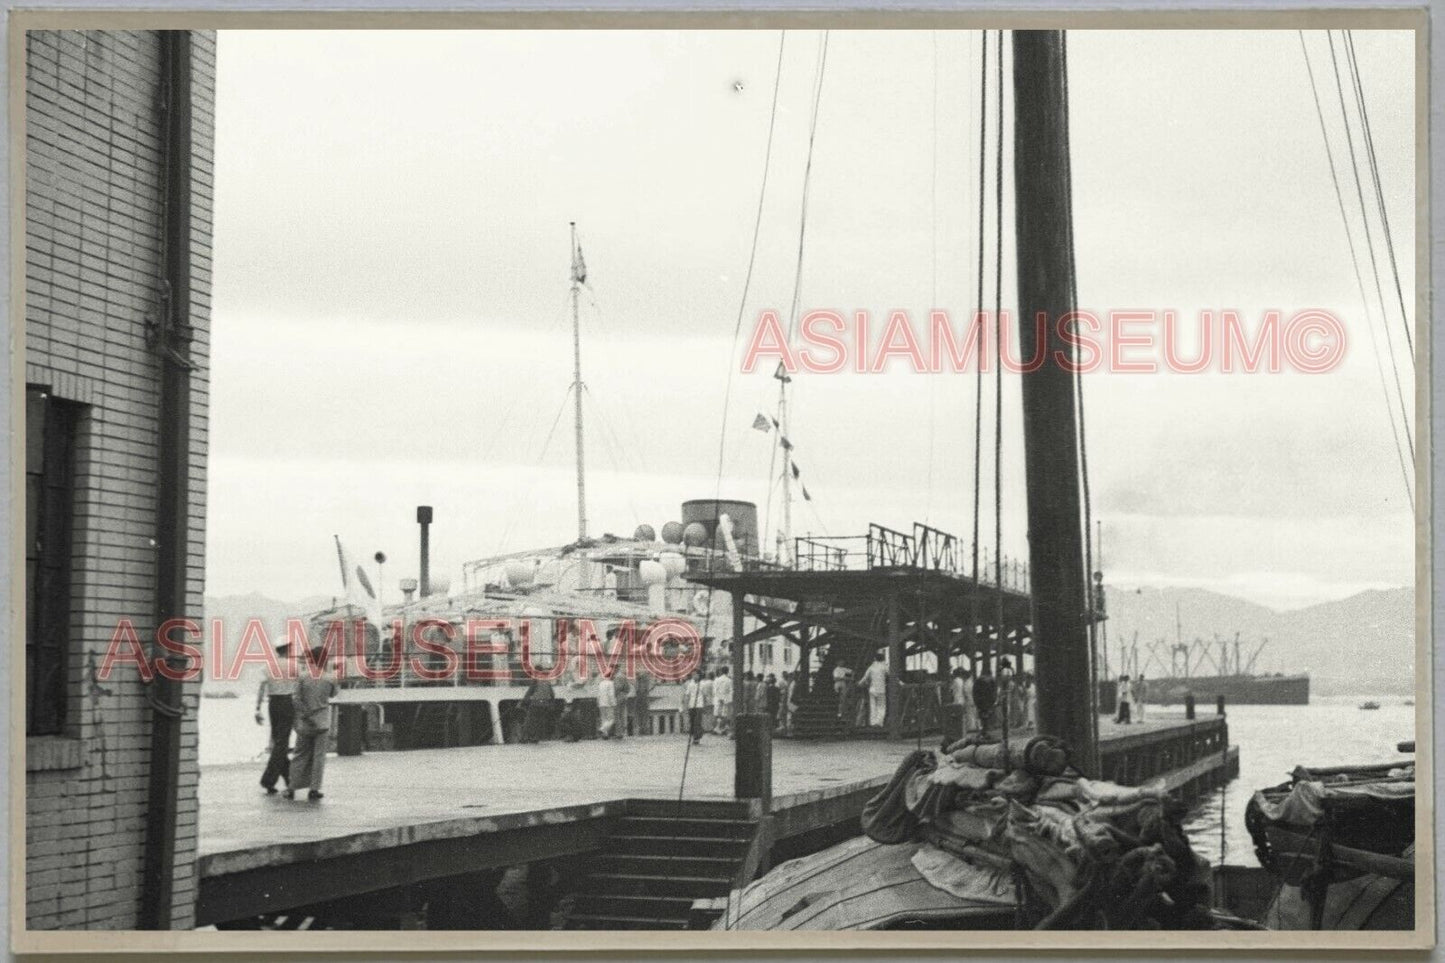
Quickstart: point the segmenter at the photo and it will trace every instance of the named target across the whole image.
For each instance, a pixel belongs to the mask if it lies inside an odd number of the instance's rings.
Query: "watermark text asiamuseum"
[[[1081,309],[1055,317],[1040,312],[1029,325],[1022,325],[1011,312],[978,312],[960,324],[945,310],[935,309],[920,317],[900,308],[880,318],[868,311],[812,310],[800,315],[793,338],[789,336],[783,313],[771,309],[760,312],[742,358],[743,373],[780,368],[787,372],[871,374],[902,368],[921,373],[1009,372],[1030,374],[1050,362],[1070,372],[1148,374],[1166,371],[1177,373],[1327,373],[1340,366],[1346,351],[1346,327],[1337,316],[1323,308],[1307,308],[1291,312],[1270,309],[1252,318],[1237,310],[1203,310],[1189,316],[1172,309],[1121,309],[1102,313]]]

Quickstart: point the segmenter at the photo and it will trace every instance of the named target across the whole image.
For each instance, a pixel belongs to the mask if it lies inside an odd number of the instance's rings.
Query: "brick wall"
[[[157,421],[160,366],[146,339],[146,324],[161,312],[164,162],[160,101],[160,40],[155,32],[31,31],[26,39],[26,381],[88,406],[81,425],[77,476],[68,714],[64,736],[27,739],[26,916],[28,928],[133,928],[137,921],[145,836],[150,716],[143,685],[134,671],[121,671],[102,683],[95,674],[118,620],[132,619],[143,642],[154,637]],[[202,614],[209,351],[213,122],[215,35],[197,32],[193,37],[193,196],[191,320],[194,326],[188,615]],[[196,891],[197,683],[186,685],[173,926],[190,928]]]

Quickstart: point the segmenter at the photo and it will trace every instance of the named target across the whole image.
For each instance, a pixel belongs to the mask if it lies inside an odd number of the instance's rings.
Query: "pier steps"
[[[745,861],[758,824],[746,802],[715,801],[629,800],[628,808],[599,852],[588,859],[563,924],[565,929],[610,929],[679,930],[688,928],[690,913],[694,900],[727,896]]]

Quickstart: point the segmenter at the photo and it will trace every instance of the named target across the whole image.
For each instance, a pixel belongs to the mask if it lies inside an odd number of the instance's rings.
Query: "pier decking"
[[[708,736],[688,753],[684,736],[372,753],[328,761],[324,802],[315,804],[264,795],[258,784],[259,765],[204,766],[199,790],[201,894],[197,921],[204,925],[461,874],[584,853],[597,848],[630,799],[678,799],[721,800],[733,797],[734,747],[729,739]],[[775,844],[849,823],[916,742],[873,739],[841,742],[775,741],[772,749]],[[1228,774],[1229,752],[1181,754],[1181,744],[1217,745],[1225,727],[1212,716],[1190,724],[1179,715],[1161,715],[1128,727],[1101,720],[1101,744],[1116,759],[1135,752],[1141,761],[1129,770],[1143,778],[1166,776],[1172,788]],[[1155,770],[1165,759],[1180,764],[1168,773]]]

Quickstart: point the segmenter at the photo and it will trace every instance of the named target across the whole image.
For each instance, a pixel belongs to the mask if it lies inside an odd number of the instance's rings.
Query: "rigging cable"
[[[1413,463],[1414,457],[1414,447],[1408,414],[1399,378],[1399,372],[1392,339],[1389,335],[1387,315],[1373,240],[1360,179],[1359,167],[1354,145],[1354,138],[1345,103],[1345,97],[1332,33],[1326,31],[1331,60],[1351,164],[1351,168],[1361,212],[1363,230],[1378,303],[1381,308],[1381,323],[1402,416],[1402,429]]]
[[[1002,495],[1001,472],[1003,393],[1002,346],[1003,334],[1002,303],[1004,114],[1003,33],[1001,28],[997,31],[996,74],[996,102],[995,215],[995,412],[994,463],[995,538],[994,552],[996,597],[995,630],[999,653],[1005,650],[1002,536]],[[1014,666],[1015,680],[1022,666]]]
[[[1319,96],[1318,88],[1302,30],[1296,30],[1307,72],[1338,207],[1340,212],[1359,292],[1366,317],[1366,326],[1371,339],[1382,391],[1385,397],[1386,412],[1404,481],[1406,497],[1413,513],[1414,497],[1407,463],[1396,426],[1388,387],[1383,368],[1383,363],[1369,309],[1369,305],[1359,268],[1357,252],[1344,203],[1336,167]]]
[[[811,117],[800,204],[797,255],[786,342],[793,343],[799,319],[801,288],[804,262],[806,230],[814,149],[825,73],[830,31],[824,29],[820,43],[815,76]],[[779,446],[785,441],[784,430],[788,427],[785,417],[789,373],[783,370],[783,376],[779,378],[778,407],[776,418],[779,428]],[[785,447],[783,473],[785,527],[790,516],[790,458]]]
[[[720,498],[721,480],[723,474],[727,433],[728,409],[738,345],[755,266],[770,167],[786,38],[786,31],[779,31],[778,49],[761,178],[749,255],[734,328],[725,389],[718,450],[718,465],[715,486],[715,501]],[[687,739],[679,785],[678,810],[680,816],[693,736],[690,732]],[[706,647],[713,607],[711,590],[709,590],[707,610],[704,615],[703,643]],[[709,568],[713,562],[709,554]],[[736,685],[742,680],[733,680]]]
[[[985,327],[982,323],[984,270],[987,108],[988,67],[988,31],[981,31],[979,138],[979,157],[976,289],[975,309],[971,324],[976,327],[976,368],[973,501],[971,631],[975,633],[975,645],[978,641],[979,613],[979,585],[981,465],[982,401]]]
[[[1390,228],[1370,122],[1354,45],[1352,29],[1343,31],[1349,67],[1352,77],[1363,134],[1364,143],[1369,164],[1390,266],[1401,315],[1402,330],[1409,350],[1412,371],[1414,366],[1414,349],[1392,236]]]
[[[737,351],[756,261],[761,224],[768,181],[786,36],[786,31],[780,31],[774,85],[764,155],[763,167],[750,249],[733,335],[726,380],[718,450],[718,464],[715,493],[715,498],[719,497],[724,465],[728,418],[728,405],[732,388]]]

